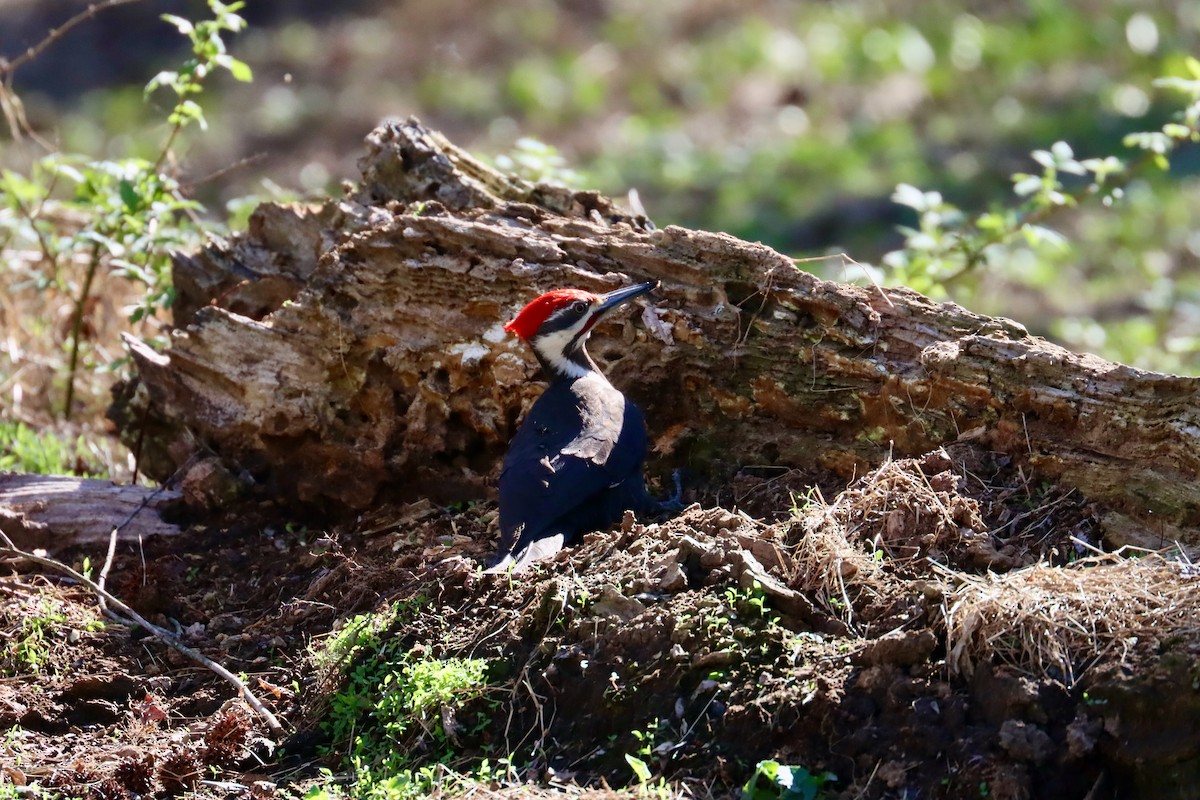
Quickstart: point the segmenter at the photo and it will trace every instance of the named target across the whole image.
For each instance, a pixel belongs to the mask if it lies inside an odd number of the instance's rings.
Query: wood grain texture
[[[161,519],[160,510],[181,498],[178,492],[133,485],[117,485],[108,481],[73,477],[0,473],[0,529],[20,548],[28,551],[39,548],[52,552],[73,546],[108,542],[113,528],[120,527],[119,539],[135,541],[153,535],[173,535],[179,533],[179,528]]]

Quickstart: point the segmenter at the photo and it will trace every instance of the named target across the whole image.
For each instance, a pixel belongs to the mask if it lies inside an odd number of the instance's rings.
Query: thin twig
[[[185,123],[182,119],[178,119],[173,125],[160,153],[153,167],[153,172],[157,174],[161,174],[165,164],[172,151],[173,144],[183,128]]]
[[[66,574],[88,588],[99,598],[103,598],[112,608],[108,609],[107,616],[122,624],[141,627],[145,630],[194,662],[210,670],[235,687],[246,702],[264,721],[271,732],[276,735],[282,735],[285,731],[276,717],[253,693],[243,681],[223,666],[197,651],[187,646],[173,633],[151,623],[123,602],[87,577],[60,561],[21,550],[1,531],[0,540],[4,546],[0,547],[0,555],[19,557]],[[113,608],[117,609],[120,613],[113,612]]]
[[[72,329],[72,345],[69,358],[68,380],[66,390],[66,397],[63,410],[63,419],[70,419],[74,396],[75,379],[77,372],[80,343],[84,311],[99,266],[101,245],[97,242],[92,245],[90,260],[85,277],[84,283],[75,307]]]
[[[108,574],[111,569],[114,559],[116,546],[119,533],[133,521],[140,512],[166,488],[166,483],[144,496],[137,507],[129,514],[123,522],[113,528],[110,535],[109,545],[105,562],[98,576],[97,584],[101,589],[105,588]],[[106,600],[102,595],[98,595],[98,602],[103,613],[108,614]]]
[[[15,203],[18,211],[32,230],[37,241],[43,257],[52,270],[56,280],[58,276],[58,260],[46,237],[44,232],[37,224],[37,214],[25,204],[18,192],[14,192],[9,195]]]
[[[834,258],[841,258],[844,268],[846,261],[858,267],[879,293],[882,298],[890,307],[895,308],[894,304],[883,287],[879,283],[868,266],[860,263],[846,253],[841,253],[824,256],[800,258],[792,258],[791,260],[796,264],[827,260]]]
[[[102,0],[102,2],[93,3],[57,28],[52,28],[40,42],[26,49],[24,53],[11,60],[0,57],[0,80],[8,82],[15,71],[38,56],[76,26],[111,8],[136,2],[142,0]]]
[[[228,174],[265,160],[267,152],[258,152],[216,170],[208,174],[180,186],[180,191],[186,195],[191,195],[198,188]]]

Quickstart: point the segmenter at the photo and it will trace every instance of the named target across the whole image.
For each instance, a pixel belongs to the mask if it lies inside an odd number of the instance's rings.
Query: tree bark
[[[1172,541],[1200,545],[1200,415],[1196,379],[1150,373],[1062,349],[1007,319],[985,317],[904,289],[867,288],[820,280],[770,248],[721,234],[670,226],[660,230],[596,194],[531,184],[493,171],[414,120],[379,128],[368,137],[360,187],[345,199],[316,206],[263,205],[245,234],[176,261],[178,329],[165,353],[130,339],[141,387],[127,387],[114,411],[129,438],[137,437],[138,403],[152,402],[151,462],[162,477],[199,451],[212,452],[231,470],[287,498],[343,509],[363,509],[385,496],[446,501],[484,497],[520,415],[541,392],[535,361],[501,325],[538,292],[565,285],[603,291],[634,281],[662,281],[636,321],[628,316],[598,327],[590,349],[612,380],[645,409],[653,445],[652,469],[685,464],[698,472],[715,463],[821,467],[849,477],[891,456],[916,455],[956,440],[1011,454],[1040,479],[1069,484],[1103,508],[1110,538],[1156,547]]]
[[[0,530],[20,549],[58,551],[71,546],[109,541],[113,529],[118,527],[120,540],[135,540],[153,535],[170,535],[179,533],[179,527],[160,518],[160,511],[181,496],[177,492],[134,485],[117,485],[108,481],[70,477],[0,473]]]

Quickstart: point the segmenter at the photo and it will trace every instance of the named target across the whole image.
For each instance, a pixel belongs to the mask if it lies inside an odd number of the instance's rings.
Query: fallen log
[[[179,527],[161,519],[160,512],[181,496],[178,492],[135,485],[120,485],[104,480],[57,476],[0,473],[0,530],[21,550],[40,549],[55,552],[71,546],[109,542],[113,529],[119,528],[118,539],[135,541],[154,535],[171,535],[179,533]]]
[[[345,198],[313,206],[264,204],[246,233],[175,261],[178,328],[163,353],[130,338],[139,383],[123,388],[111,414],[130,440],[138,437],[145,403],[152,408],[143,451],[153,474],[163,477],[200,452],[213,452],[230,472],[283,497],[335,509],[364,509],[383,496],[450,501],[485,497],[520,415],[540,392],[534,360],[501,326],[537,292],[564,285],[604,291],[628,282],[658,279],[662,284],[636,321],[627,318],[599,326],[591,350],[613,381],[645,409],[653,443],[651,467],[769,464],[824,468],[849,477],[894,456],[916,455],[956,440],[1009,454],[1040,479],[1068,484],[1102,507],[1111,540],[1157,547],[1174,541],[1200,546],[1200,407],[1196,379],[1150,373],[1060,348],[1007,319],[986,317],[906,290],[848,285],[818,279],[768,247],[720,234],[670,226],[661,230],[594,193],[535,185],[490,169],[413,119],[374,130],[360,164],[363,181]]]

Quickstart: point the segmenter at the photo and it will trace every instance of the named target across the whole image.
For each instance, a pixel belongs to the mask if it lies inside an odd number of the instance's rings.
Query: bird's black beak
[[[593,309],[593,315],[597,318],[627,301],[647,293],[658,287],[659,281],[648,282],[618,289],[600,296],[600,300]]]

